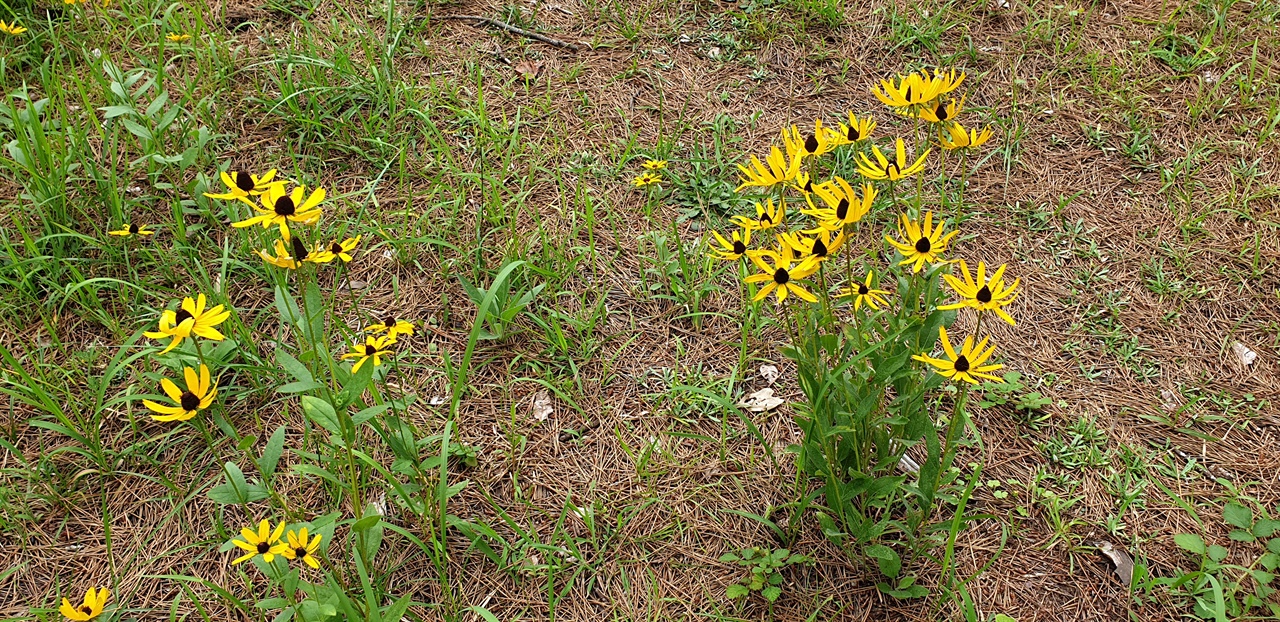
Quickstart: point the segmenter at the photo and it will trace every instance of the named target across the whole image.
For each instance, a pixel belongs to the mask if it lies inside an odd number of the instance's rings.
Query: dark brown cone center
[[[965,372],[969,371],[971,366],[969,360],[963,355],[959,355],[954,363],[954,367],[957,372]]]
[[[181,308],[175,313],[175,325],[180,325],[185,321],[194,317],[188,310]]]
[[[81,606],[80,611],[87,615],[92,615],[93,611],[92,607],[86,604]]]
[[[829,251],[824,242],[820,239],[815,239],[812,249],[812,255],[819,257],[825,257],[828,255]]]
[[[291,238],[291,245],[295,259],[300,261],[304,260],[308,257],[309,252],[304,243],[297,237],[295,236]]]
[[[740,240],[735,240],[733,244],[733,250],[734,254],[740,255],[746,253],[747,249],[744,243]]]
[[[984,285],[977,293],[975,297],[980,303],[986,304],[992,302],[993,296],[989,286]]]
[[[935,116],[937,117],[939,121],[944,121],[948,119],[949,115],[948,111],[946,107],[940,105],[938,108]]]
[[[256,184],[254,182],[250,174],[242,171],[236,174],[235,181],[236,187],[244,192],[248,192],[254,189]]]
[[[344,252],[343,248],[342,248],[341,244],[335,241],[331,244],[330,251],[331,253],[336,255]]]
[[[274,205],[274,212],[280,216],[289,216],[294,215],[296,211],[296,207],[292,199],[287,196],[278,198]]]
[[[260,542],[256,545],[256,549],[259,554],[264,554],[270,551],[271,546],[268,542],[264,541]]]
[[[858,295],[867,295],[869,292],[869,288],[864,284],[858,284]]]
[[[917,252],[922,254],[930,252],[932,247],[931,241],[926,237],[922,237],[915,243],[914,247]]]
[[[778,268],[773,275],[774,280],[777,285],[784,285],[788,283],[790,279],[790,276],[788,272],[785,268]]]
[[[182,408],[186,411],[193,411],[197,410],[201,401],[199,397],[194,394],[190,391],[185,391],[180,397],[179,401]]]
[[[855,141],[859,140],[861,136],[857,126],[851,125],[847,133],[847,139],[851,141]]]
[[[375,355],[378,351],[376,346],[366,344],[364,347],[364,353],[366,357],[371,357]]]
[[[309,553],[307,549],[302,547],[299,547],[294,550],[296,557],[301,558],[305,558]]]
[[[140,229],[138,225],[136,224],[130,224],[129,229],[128,229],[130,234],[138,234]]]
[[[820,146],[819,141],[816,135],[811,134],[805,141],[805,148],[808,153],[816,153]]]
[[[767,213],[763,213],[759,218],[759,222],[764,223],[768,223],[772,224],[772,217]]]
[[[847,217],[848,211],[850,207],[850,203],[847,198],[842,198],[837,207],[835,213],[838,220],[843,220]]]

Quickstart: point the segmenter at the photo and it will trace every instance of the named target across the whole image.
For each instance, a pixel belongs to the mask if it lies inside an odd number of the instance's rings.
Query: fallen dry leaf
[[[1162,406],[1166,411],[1174,412],[1178,410],[1180,406],[1180,401],[1176,393],[1168,389],[1161,390]]]
[[[1255,363],[1258,357],[1257,353],[1238,341],[1234,341],[1231,347],[1232,351],[1243,366],[1248,367]]]
[[[535,61],[529,60],[524,60],[515,64],[513,68],[517,73],[527,81],[534,79],[539,75],[542,69],[543,65]]]
[[[762,365],[759,370],[759,374],[762,380],[769,384],[773,384],[777,380],[780,375],[779,369],[773,365]]]
[[[1098,541],[1093,543],[1098,549],[1100,553],[1108,558],[1114,566],[1114,570],[1123,584],[1128,587],[1132,581],[1134,567],[1134,563],[1130,555],[1123,549],[1117,548],[1109,542],[1103,541]]]
[[[548,391],[543,390],[535,394],[532,403],[531,414],[537,421],[546,421],[553,411],[552,401]]]
[[[762,412],[774,409],[783,404],[785,401],[774,396],[773,388],[763,388],[749,395],[739,402],[737,405],[752,412]]]

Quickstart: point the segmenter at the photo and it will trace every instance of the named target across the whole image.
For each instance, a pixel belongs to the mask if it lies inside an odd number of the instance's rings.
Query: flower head
[[[383,336],[378,337],[368,336],[363,344],[355,343],[349,353],[342,355],[342,360],[357,359],[351,370],[354,375],[370,359],[375,367],[381,365],[381,357],[390,353],[390,346],[397,342],[393,337]]]
[[[287,249],[283,240],[277,239],[274,243],[273,249],[275,253],[274,255],[269,254],[266,250],[256,250],[255,252],[267,263],[285,269],[296,269],[302,264],[292,256]]]
[[[877,125],[872,117],[859,118],[852,112],[848,112],[848,124],[841,123],[838,130],[835,134],[838,144],[843,145],[856,143],[869,138]]]
[[[873,93],[882,103],[895,108],[917,107],[928,103],[956,89],[966,77],[963,71],[957,78],[954,70],[944,73],[935,70],[931,76],[929,71],[927,69],[893,79],[882,81],[879,86],[873,89]]]
[[[924,354],[911,356],[915,360],[926,363],[935,368],[936,373],[953,380],[978,384],[978,378],[1000,381],[1000,378],[989,373],[1003,368],[1001,364],[982,365],[994,352],[994,346],[987,348],[989,337],[985,337],[975,345],[973,336],[967,336],[959,352],[955,350],[949,340],[945,327],[940,327],[940,340],[947,358],[943,359],[934,358]]]
[[[158,414],[151,417],[157,421],[186,421],[191,419],[201,410],[208,408],[213,402],[217,393],[217,383],[211,379],[208,367],[201,363],[198,371],[189,367],[184,367],[184,378],[187,389],[182,392],[175,383],[167,378],[161,379],[161,386],[166,395],[173,401],[174,405],[166,405],[150,400],[144,400],[144,406]]]
[[[324,200],[326,194],[324,188],[316,188],[310,195],[306,195],[305,186],[296,186],[291,193],[286,194],[283,183],[270,186],[260,197],[262,207],[254,206],[257,215],[246,220],[233,223],[232,227],[241,228],[259,224],[265,229],[275,224],[279,226],[283,238],[287,241],[291,238],[287,222],[310,225],[319,221],[322,214],[319,204]]]
[[[643,187],[662,182],[663,180],[661,175],[653,171],[646,171],[632,180],[635,187]]]
[[[12,36],[20,35],[28,30],[27,28],[19,26],[16,22],[8,23],[0,20],[0,31]]]
[[[123,225],[121,229],[113,230],[109,230],[107,233],[112,236],[120,236],[124,237],[133,236],[146,236],[153,235],[155,232],[149,229],[150,225],[140,225],[133,223],[126,224],[128,225]]]
[[[803,211],[818,220],[821,227],[834,230],[858,222],[869,212],[877,193],[872,184],[862,184],[860,196],[843,177],[835,176],[831,181],[818,187],[815,192],[827,207]]]
[[[821,119],[815,119],[813,132],[805,135],[794,125],[789,128],[784,128],[782,135],[788,153],[794,154],[797,159],[802,160],[809,157],[821,156],[834,150],[838,144],[838,135],[830,128],[824,127]]]
[[[1006,285],[1002,277],[1007,265],[1001,265],[988,279],[986,273],[986,265],[979,261],[976,278],[971,274],[965,262],[960,259],[959,266],[963,280],[948,274],[942,276],[962,299],[958,302],[937,307],[942,310],[956,309],[969,307],[982,311],[992,311],[1011,325],[1016,325],[1015,320],[1002,308],[1017,298],[1016,289],[1020,280],[1015,279],[1012,284]]]
[[[933,214],[927,210],[920,222],[913,221],[905,214],[900,215],[898,226],[899,240],[895,240],[886,235],[885,240],[899,250],[905,258],[899,264],[906,265],[914,263],[913,272],[919,272],[925,263],[933,264],[940,262],[940,256],[946,249],[950,241],[959,231],[953,231],[944,235],[944,223],[940,221],[935,229],[933,225]]]
[[[256,532],[247,528],[242,528],[241,533],[243,540],[233,540],[232,544],[248,553],[234,560],[232,564],[239,564],[256,556],[261,556],[263,560],[269,563],[273,561],[276,555],[283,555],[289,546],[280,541],[286,526],[283,521],[272,530],[269,520],[262,520]]]
[[[400,335],[406,335],[413,336],[415,328],[413,323],[402,319],[398,319],[394,314],[387,314],[384,318],[367,326],[366,330],[373,333],[385,333],[386,337],[393,341]]]
[[[360,242],[362,236],[358,235],[353,238],[348,238],[340,242],[336,241],[329,244],[327,251],[344,263],[348,263],[353,260],[352,252]]]
[[[730,238],[726,238],[716,231],[711,232],[720,246],[711,248],[711,254],[718,259],[729,261],[736,261],[747,253],[751,237],[751,229],[743,229],[733,231]]]
[[[940,133],[940,146],[947,151],[959,149],[977,147],[987,142],[993,134],[989,126],[980,131],[976,129],[966,131],[960,123],[956,122],[947,126],[945,135]]]
[[[736,215],[731,218],[732,222],[745,229],[754,230],[767,230],[783,224],[785,220],[785,204],[780,202],[776,206],[772,198],[767,198],[764,203],[755,203],[757,217],[753,218],[742,215]]]
[[[75,608],[68,599],[63,598],[59,611],[67,620],[80,621],[90,620],[101,614],[110,596],[110,591],[106,587],[98,588],[90,587],[86,592],[81,605]]]
[[[220,342],[225,336],[215,328],[230,316],[230,312],[224,309],[223,304],[206,309],[207,300],[205,294],[199,294],[195,300],[189,297],[184,298],[178,311],[166,310],[161,314],[158,331],[143,333],[147,337],[155,339],[172,338],[171,342],[160,354],[166,353],[172,350],[184,339],[190,337],[201,337]]]
[[[785,256],[790,254],[766,250],[748,255],[753,263],[763,272],[754,274],[744,279],[747,283],[766,283],[752,300],[759,301],[768,296],[771,292],[775,292],[777,302],[784,302],[790,293],[809,302],[818,302],[816,297],[797,281],[813,274],[817,269],[817,263],[802,263],[796,266],[792,257]]]
[[[183,33],[182,34],[174,33],[170,33],[165,36],[167,40],[172,43],[182,43],[187,41],[191,39],[191,35]]]
[[[864,153],[858,153],[858,160],[857,164],[859,173],[870,179],[895,181],[914,175],[924,169],[924,161],[932,149],[926,149],[915,161],[910,163],[906,155],[904,140],[900,138],[896,140],[896,158],[891,161],[882,153],[878,146],[873,146],[872,151],[875,159],[874,161]]]
[[[776,146],[772,146],[764,164],[753,155],[751,159],[750,167],[739,164],[738,169],[743,174],[742,183],[737,187],[738,192],[747,187],[769,188],[779,183],[783,183],[795,180],[800,171],[802,157],[797,153],[790,152],[786,155]],[[783,131],[784,141],[786,136],[786,130]]]
[[[642,166],[646,169],[655,171],[658,170],[662,170],[666,168],[668,163],[666,160],[661,160],[647,159]]]
[[[822,183],[815,183],[808,173],[802,172],[797,174],[794,180],[788,183],[788,185],[807,198],[811,194],[815,192]]]
[[[291,561],[300,560],[315,569],[319,569],[319,563],[314,554],[321,543],[322,535],[316,534],[308,540],[308,530],[304,527],[298,531],[288,530],[287,535],[287,547],[280,554]]]
[[[239,200],[253,207],[254,205],[247,197],[265,194],[272,187],[277,185],[283,186],[284,182],[273,181],[276,174],[276,169],[272,169],[260,176],[251,174],[245,171],[231,172],[224,171],[220,173],[221,179],[228,189],[227,193],[218,194],[205,192],[204,197],[229,200]]]
[[[799,232],[784,234],[785,242],[792,250],[795,257],[801,260],[801,265],[807,267],[811,266],[816,268],[819,264],[835,254],[845,244],[846,234],[842,229],[833,237],[833,231],[822,226],[816,229],[804,232],[812,234],[811,238],[806,236]]]
[[[857,282],[852,286],[840,292],[840,297],[846,297],[853,301],[854,310],[857,311],[864,304],[874,311],[881,305],[887,306],[889,302],[883,297],[889,295],[889,291],[873,288],[874,273],[869,271],[864,282]]]
[[[943,106],[943,100],[940,98],[928,103],[919,109],[918,116],[921,119],[931,123],[941,123],[949,120],[953,120],[962,112],[965,99],[962,95],[960,100],[951,99],[947,105]]]

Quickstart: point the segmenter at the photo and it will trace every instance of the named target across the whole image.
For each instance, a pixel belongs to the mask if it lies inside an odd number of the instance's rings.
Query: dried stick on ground
[[[516,34],[537,40],[551,45],[576,51],[580,49],[580,45],[560,40],[523,29],[493,18],[474,15],[448,15],[435,17],[439,19],[470,20],[479,21]]]

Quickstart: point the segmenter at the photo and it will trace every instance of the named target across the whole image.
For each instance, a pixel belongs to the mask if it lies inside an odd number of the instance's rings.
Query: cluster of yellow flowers
[[[874,182],[883,183],[894,196],[893,207],[898,209],[895,182],[922,174],[933,147],[923,145],[911,156],[901,137],[887,153],[875,144],[852,155],[858,174],[865,180],[856,185],[836,174],[826,181],[816,182],[822,156],[845,147],[856,148],[867,140],[878,126],[873,119],[848,112],[846,121],[831,127],[818,118],[807,135],[794,126],[781,130],[781,146],[773,145],[763,162],[753,155],[748,165],[739,165],[742,177],[738,190],[755,189],[775,194],[755,203],[755,215],[737,215],[730,220],[739,227],[726,236],[714,231],[713,257],[731,262],[747,258],[760,272],[746,277],[745,282],[761,286],[753,299],[759,301],[774,293],[779,303],[792,296],[815,304],[819,299],[803,281],[818,273],[823,297],[827,296],[823,267],[844,247],[856,224],[869,213],[880,193]],[[968,130],[955,119],[963,110],[965,99],[949,96],[963,83],[966,74],[924,70],[882,82],[872,93],[900,115],[928,124],[923,134],[926,140],[936,131],[936,145],[946,152],[966,151],[988,142],[992,129]],[[927,266],[953,263],[942,258],[958,231],[946,231],[945,220],[922,208],[918,190],[915,214],[901,213],[897,220],[897,239],[886,235],[884,240],[901,254],[900,266],[911,266],[914,275]],[[1003,265],[988,278],[985,264],[979,263],[976,279],[962,260],[958,262],[964,280],[943,274],[961,300],[939,309],[974,308],[981,314],[989,310],[1012,324],[1014,320],[1004,309],[1016,296],[1017,281],[1005,284]],[[970,335],[958,353],[952,348],[944,329],[940,337],[949,361],[917,355],[948,378],[974,383],[1002,366],[984,364],[993,351],[986,338],[976,344]],[[851,248],[847,256],[849,278],[836,297],[850,301],[856,314],[864,305],[873,311],[886,303],[890,292],[876,288],[876,275],[869,270],[863,278],[853,279]],[[800,213],[812,218],[813,227],[788,228],[788,210],[791,197],[800,205]],[[751,249],[752,236],[766,231],[776,232],[776,246]]]
[[[659,183],[663,181],[663,177],[660,171],[664,170],[667,165],[667,160],[661,160],[647,159],[642,165],[646,170],[634,179],[632,183],[636,187],[643,187]]]
[[[3,32],[11,36],[15,36],[20,35],[29,29],[18,25],[16,20],[10,24],[0,19],[0,32]]]
[[[285,532],[286,524],[282,521],[272,529],[269,521],[264,519],[259,524],[256,532],[246,527],[241,529],[242,540],[234,539],[231,544],[247,552],[231,563],[239,564],[260,555],[266,563],[272,562],[276,556],[281,556],[289,560],[304,563],[312,568],[319,569],[319,563],[315,555],[320,545],[322,538],[321,534],[309,535],[307,527]]]

